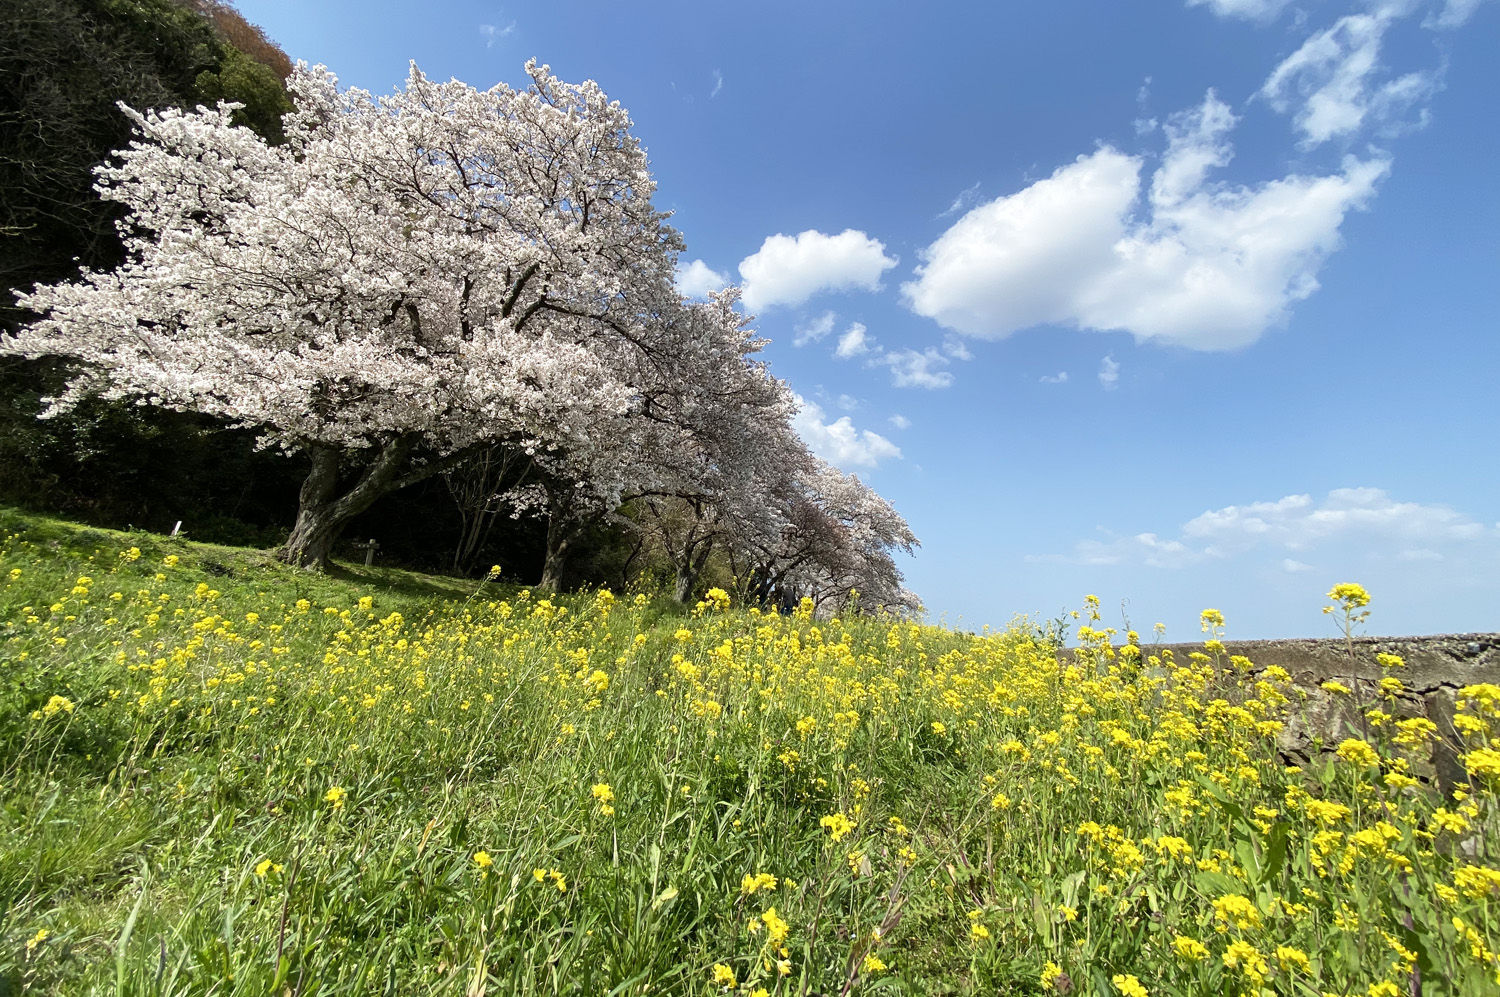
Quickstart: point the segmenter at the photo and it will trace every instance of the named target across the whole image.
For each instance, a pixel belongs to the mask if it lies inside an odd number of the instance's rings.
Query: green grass
[[[1485,776],[1500,689],[1466,690],[1473,795],[1451,801],[1418,779],[1425,732],[1389,721],[1368,735],[1378,768],[1356,750],[1295,771],[1276,757],[1275,730],[1297,699],[1285,680],[1213,654],[1182,662],[1110,653],[1099,633],[1072,667],[1057,662],[1055,635],[1028,624],[977,637],[890,619],[775,617],[705,603],[688,613],[646,594],[546,596],[517,587],[346,565],[326,577],[289,569],[263,553],[0,513],[0,994],[725,994],[766,994],[1127,993],[1133,977],[1152,994],[1383,994],[1420,972],[1424,994],[1478,994],[1499,983],[1495,795]]]

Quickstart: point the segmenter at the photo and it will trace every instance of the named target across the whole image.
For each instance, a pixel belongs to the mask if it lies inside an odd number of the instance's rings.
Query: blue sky
[[[528,56],[567,79],[595,78],[632,113],[659,185],[657,202],[686,236],[681,285],[698,292],[725,279],[744,284],[774,371],[807,401],[798,426],[817,452],[868,480],[906,515],[924,545],[904,569],[934,619],[970,628],[1056,614],[1097,593],[1110,625],[1167,623],[1169,639],[1195,639],[1202,607],[1221,608],[1234,638],[1332,634],[1321,596],[1336,582],[1361,581],[1374,595],[1370,633],[1500,630],[1500,191],[1494,95],[1500,94],[1500,4],[1475,0],[1201,0],[1146,5],[1063,0],[1033,5],[849,2],[640,4],[241,0],[238,8],[296,58],[328,65],[346,84],[386,93],[403,82],[410,59],[433,77],[522,85]]]

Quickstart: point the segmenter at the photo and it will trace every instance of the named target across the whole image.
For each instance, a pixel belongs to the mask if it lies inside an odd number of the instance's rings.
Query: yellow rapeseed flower
[[[742,895],[750,895],[761,890],[774,890],[778,884],[778,878],[770,873],[747,874],[742,877],[741,890]]]
[[[1469,772],[1484,779],[1500,782],[1500,751],[1486,748],[1478,748],[1468,752],[1462,758],[1466,768]]]
[[[1380,760],[1379,755],[1371,745],[1360,739],[1351,738],[1342,741],[1336,750],[1337,756],[1354,765],[1366,767],[1378,765]]]
[[[856,824],[841,812],[821,817],[818,824],[829,832],[831,841],[838,842],[856,828]]]
[[[1148,992],[1135,975],[1117,974],[1112,977],[1112,982],[1121,997],[1148,997]]]
[[[1226,968],[1238,971],[1248,982],[1257,987],[1264,982],[1270,970],[1267,960],[1256,948],[1243,941],[1235,941],[1226,948],[1222,959]]]
[[[1334,586],[1327,594],[1327,598],[1339,604],[1344,608],[1357,609],[1369,605],[1370,597],[1368,593],[1361,585],[1354,583],[1341,583]]]
[[[52,695],[40,711],[41,715],[45,717],[51,717],[61,713],[72,713],[75,708],[74,702],[68,698],[60,695]]]
[[[1346,820],[1351,814],[1349,807],[1336,802],[1314,799],[1308,799],[1303,807],[1308,817],[1323,825],[1332,825]]]
[[[1500,871],[1492,868],[1470,865],[1465,865],[1456,869],[1453,874],[1454,886],[1462,893],[1474,899],[1478,900],[1493,896],[1500,896]]]
[[[1251,900],[1241,894],[1230,894],[1215,899],[1212,903],[1217,921],[1221,922],[1220,930],[1225,930],[1226,925],[1242,930],[1254,929],[1260,927],[1262,920],[1259,910]]]
[[[789,924],[780,917],[774,907],[769,907],[761,916],[760,920],[765,926],[768,932],[768,940],[772,945],[779,946],[785,941],[789,934]]]
[[[1179,935],[1173,938],[1172,946],[1173,952],[1178,958],[1193,962],[1201,961],[1209,955],[1209,950],[1200,942],[1188,936]]]

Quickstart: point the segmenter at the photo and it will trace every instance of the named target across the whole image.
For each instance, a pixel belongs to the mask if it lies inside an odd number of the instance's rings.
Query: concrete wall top
[[[1384,673],[1374,657],[1381,652],[1402,656],[1407,666],[1394,672],[1408,687],[1417,690],[1485,683],[1500,684],[1500,632],[1409,637],[1356,637],[1348,643],[1342,638],[1224,641],[1226,655],[1244,655],[1259,669],[1276,664],[1286,669],[1300,685],[1334,678],[1379,679]],[[1191,653],[1203,651],[1203,642],[1141,645],[1143,653],[1148,656],[1169,648],[1180,661]]]

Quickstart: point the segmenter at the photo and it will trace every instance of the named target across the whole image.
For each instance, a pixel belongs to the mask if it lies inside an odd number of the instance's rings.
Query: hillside
[[[1083,612],[1079,663],[1058,664],[1054,635],[1022,621],[1002,634],[965,635],[892,618],[784,616],[737,610],[716,592],[688,613],[645,595],[596,592],[556,597],[490,580],[479,584],[348,565],[327,576],[295,571],[258,552],[97,530],[5,511],[0,523],[0,992],[156,994],[817,993],[1370,994],[1480,994],[1500,981],[1494,731],[1500,688],[1472,686],[1458,700],[1471,785],[1446,796],[1424,780],[1430,729],[1362,703],[1365,728],[1300,768],[1277,756],[1276,736],[1298,708],[1287,674],[1208,650],[1175,659],[1132,644],[1116,652]]]

